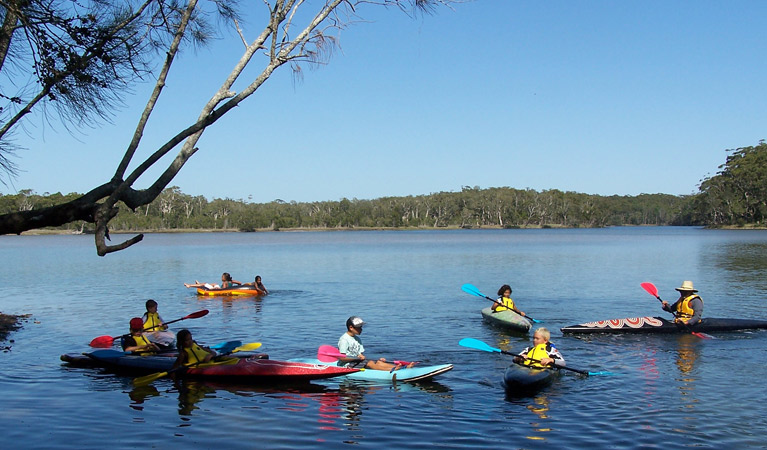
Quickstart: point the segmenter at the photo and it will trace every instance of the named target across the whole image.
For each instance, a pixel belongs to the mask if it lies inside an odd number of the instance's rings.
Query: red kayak
[[[361,369],[317,364],[272,360],[265,354],[257,354],[244,357],[229,357],[224,360],[186,368],[182,376],[206,379],[225,379],[245,383],[276,382],[302,382],[318,379],[331,378],[357,372]],[[141,356],[113,350],[97,350],[80,355],[74,354],[61,355],[61,359],[73,365],[86,365],[140,373],[164,372],[171,370],[176,358],[176,353]]]
[[[301,381],[335,377],[360,371],[359,370],[342,367],[265,359],[259,359],[254,357],[229,359],[234,363],[224,362],[187,368],[186,376],[212,379],[229,378],[261,380],[265,379],[276,380],[286,380]]]

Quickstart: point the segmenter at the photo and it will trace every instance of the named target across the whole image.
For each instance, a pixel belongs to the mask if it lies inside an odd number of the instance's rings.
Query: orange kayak
[[[229,288],[213,288],[197,287],[197,295],[210,296],[258,296],[265,295],[265,292],[253,286],[246,286],[242,285],[240,286],[236,286]]]

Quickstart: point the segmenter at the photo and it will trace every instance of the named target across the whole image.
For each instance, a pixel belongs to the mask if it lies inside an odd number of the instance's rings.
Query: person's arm
[[[662,301],[662,309],[666,311],[671,313],[676,314],[676,309],[677,305],[680,300],[677,300],[677,301],[670,305],[667,301]]]
[[[550,357],[553,361],[553,364],[557,366],[566,366],[565,360],[561,354],[556,348],[552,348],[552,351],[548,353]]]
[[[697,324],[702,319],[703,303],[700,298],[696,298],[690,301],[690,306],[693,310],[693,315],[687,323],[687,325],[691,326]]]

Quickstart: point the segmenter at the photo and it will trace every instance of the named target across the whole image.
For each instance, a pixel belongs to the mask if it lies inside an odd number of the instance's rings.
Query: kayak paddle
[[[462,285],[461,289],[465,292],[478,297],[484,298],[491,301],[495,303],[499,303],[498,301],[492,298],[485,295],[477,288],[473,284],[466,284]],[[517,311],[511,310],[513,312],[517,314],[534,323],[543,323],[543,321],[535,319],[527,315],[523,315],[518,313]]]
[[[323,362],[336,362],[340,358],[345,358],[348,356],[342,353],[335,347],[328,345],[321,345],[318,350],[317,359]],[[392,363],[401,365],[406,366],[410,364],[415,364],[418,362],[413,362],[397,360],[387,361]]]
[[[459,341],[459,345],[469,348],[490,352],[497,352],[513,356],[519,356],[517,354],[492,347],[480,340],[471,338],[464,338]],[[613,373],[605,371],[595,372],[591,372],[566,366],[561,366],[554,364],[556,365],[550,366],[557,369],[569,370],[581,374],[589,376],[602,375],[613,375]],[[539,362],[541,361],[533,360]]]
[[[639,284],[644,290],[658,299],[662,303],[664,302],[658,294],[658,290],[656,286],[652,283],[648,282],[643,282]],[[692,331],[688,325],[682,324],[691,334],[703,339],[713,339],[714,337],[705,333]]]
[[[155,373],[141,377],[135,378],[133,381],[133,385],[137,387],[148,385],[155,381],[178,371],[184,368],[200,364],[203,362],[200,361],[196,362],[188,363],[168,371]],[[235,348],[230,351],[217,356],[217,357],[224,356],[230,353],[253,350],[259,348],[263,344],[256,342],[252,343],[246,344]],[[211,361],[210,364],[217,365],[232,364],[231,360],[227,359],[222,361]]]
[[[115,337],[104,335],[106,336],[100,336],[92,340],[89,345],[92,347],[104,348],[108,348],[112,346],[115,340],[123,336],[127,336],[127,334]],[[210,312],[206,309],[192,313],[184,317],[164,323],[165,325],[188,319],[198,318],[206,315]],[[146,331],[149,329],[145,329],[142,331]]]

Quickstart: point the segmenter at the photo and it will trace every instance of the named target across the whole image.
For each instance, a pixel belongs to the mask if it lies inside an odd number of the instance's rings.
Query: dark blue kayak
[[[720,318],[705,318],[693,326],[689,327],[680,327],[672,321],[659,317],[634,317],[636,318],[613,319],[590,322],[560,328],[564,334],[611,333],[679,333],[700,332],[704,333],[713,332],[734,331],[754,329],[767,329],[767,321],[763,320]]]
[[[537,393],[542,389],[550,385],[559,375],[559,370],[544,368],[533,368],[517,364],[512,364],[505,370],[503,383],[507,394],[512,395],[528,395]]]

